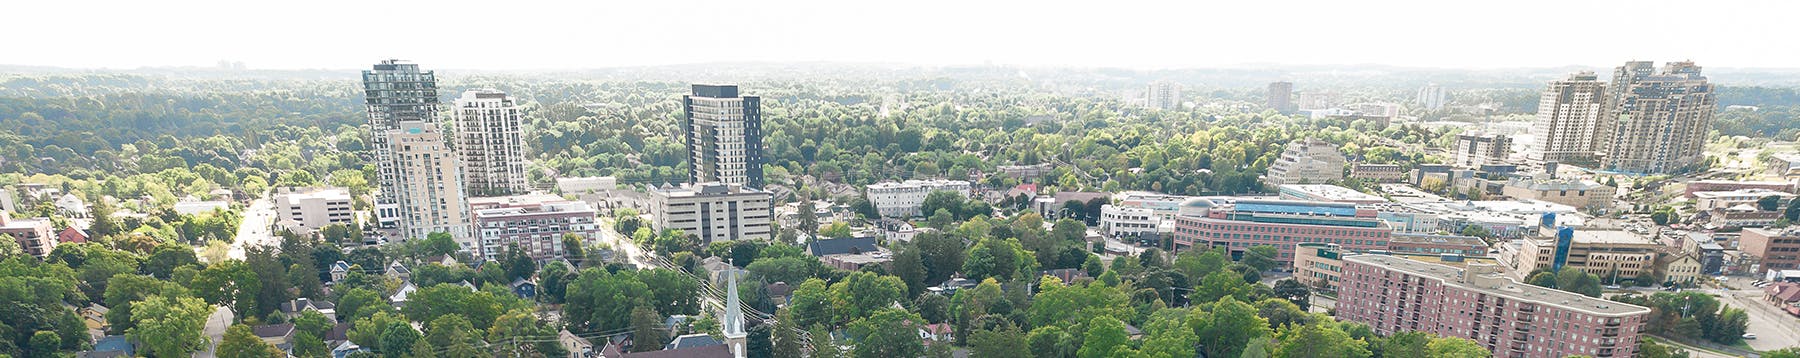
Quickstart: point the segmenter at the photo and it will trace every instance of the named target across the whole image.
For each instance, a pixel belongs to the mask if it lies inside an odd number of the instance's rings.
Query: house
[[[873,264],[883,264],[892,260],[891,254],[885,249],[878,246],[878,237],[861,237],[855,238],[815,240],[807,245],[807,253],[818,258],[827,265],[841,269],[854,271],[859,269],[863,266]]]
[[[938,323],[926,325],[918,329],[918,333],[921,339],[927,342],[925,344],[932,344],[940,342],[949,342],[954,339],[953,332],[953,327],[947,323]]]
[[[453,266],[459,263],[453,255],[436,255],[434,256],[428,257],[420,264],[429,264],[434,263],[449,267]]]
[[[105,315],[109,312],[109,308],[92,302],[89,306],[79,309],[78,312],[83,318],[87,327],[91,330],[97,330],[104,329],[108,324]]]
[[[88,218],[90,211],[88,205],[79,197],[72,194],[64,194],[56,200],[53,204],[58,214],[70,218]]]
[[[388,276],[397,278],[403,281],[410,281],[410,269],[406,266],[397,260],[393,260],[387,267],[385,273]]]
[[[1048,276],[1055,277],[1065,283],[1074,283],[1078,280],[1090,279],[1090,278],[1086,271],[1081,269],[1066,268],[1064,269],[1056,269],[1041,271],[1039,276]]]
[[[1764,290],[1766,294],[1765,298],[1776,304],[1779,307],[1786,308],[1800,303],[1800,284],[1785,282],[1776,282],[1765,287]]]
[[[353,267],[345,261],[340,260],[333,263],[330,267],[329,271],[332,283],[343,280],[347,274]]]
[[[467,280],[462,280],[457,283],[457,285],[464,287],[468,289],[472,292],[479,291],[478,287],[469,281]]]
[[[291,342],[296,332],[294,323],[284,323],[280,324],[251,326],[251,329],[253,334],[260,338],[266,343],[277,347],[285,351],[291,350]]]
[[[335,305],[331,302],[319,301],[315,301],[309,298],[301,298],[280,303],[278,308],[284,316],[291,318],[297,317],[304,312],[309,310],[319,312],[328,318],[335,320]]]
[[[532,299],[536,296],[537,285],[533,282],[522,278],[516,280],[509,284],[511,291],[521,298],[528,299]]]
[[[88,241],[90,237],[85,231],[77,227],[71,226],[57,233],[57,239],[59,243],[84,243]]]
[[[136,352],[135,348],[135,344],[122,335],[110,335],[102,337],[94,342],[92,350],[77,353],[76,357],[81,358],[101,358],[124,357],[134,357]]]
[[[587,339],[574,334],[566,330],[559,331],[559,340],[564,348],[568,353],[568,358],[591,358],[599,355],[591,341]]]
[[[417,286],[410,282],[405,282],[394,294],[389,297],[389,301],[398,308],[404,304],[404,302],[408,301],[408,296],[412,293],[418,290]]]
[[[360,352],[370,352],[370,349],[360,346],[350,341],[344,340],[331,347],[331,356],[334,358],[345,358],[353,353]]]

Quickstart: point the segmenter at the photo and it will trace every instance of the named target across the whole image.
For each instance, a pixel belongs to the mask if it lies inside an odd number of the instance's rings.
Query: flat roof
[[[1316,198],[1334,201],[1363,202],[1387,202],[1387,199],[1377,196],[1371,195],[1340,186],[1321,184],[1286,184],[1278,186],[1278,190],[1288,191],[1289,190]]]
[[[1700,198],[1706,198],[1730,196],[1753,195],[1787,197],[1792,197],[1796,194],[1773,190],[1757,188],[1750,188],[1748,189],[1742,189],[1727,191],[1701,191],[1692,193],[1694,196]]]
[[[1573,238],[1574,242],[1591,243],[1622,244],[1637,244],[1654,245],[1649,239],[1631,232],[1622,230],[1578,230],[1573,231]]]
[[[1497,285],[1491,286],[1477,285],[1464,279],[1465,270],[1449,266],[1377,254],[1345,255],[1344,260],[1441,280],[1445,285],[1542,305],[1548,305],[1595,315],[1617,317],[1651,313],[1650,308],[1585,296],[1580,294],[1521,283],[1498,273],[1488,273]]]
[[[1395,233],[1390,236],[1389,240],[1390,244],[1397,242],[1404,243],[1435,244],[1446,244],[1476,246],[1486,246],[1486,242],[1477,237],[1456,235],[1421,234]]]

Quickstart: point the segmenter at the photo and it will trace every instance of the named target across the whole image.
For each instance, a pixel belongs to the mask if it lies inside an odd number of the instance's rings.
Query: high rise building
[[[753,188],[761,188],[763,184],[761,133],[760,96],[740,96],[736,85],[707,85],[697,84],[692,86],[692,94],[683,97],[685,114],[682,126],[686,133],[686,144],[689,154],[690,182],[695,184],[713,182],[744,185]]]
[[[377,219],[381,226],[399,229],[401,236],[397,240],[424,237],[433,232],[448,232],[467,250],[475,250],[469,230],[468,210],[462,185],[462,175],[457,156],[446,143],[437,111],[439,101],[434,71],[420,71],[416,64],[405,64],[395,60],[385,60],[362,73],[371,135],[370,142],[377,171],[379,191],[376,196]]]
[[[1505,135],[1477,133],[1458,134],[1458,140],[1455,149],[1455,164],[1463,167],[1476,168],[1484,165],[1505,164],[1512,148],[1512,140]]]
[[[1329,181],[1343,179],[1343,172],[1346,160],[1335,145],[1313,138],[1307,138],[1289,143],[1276,162],[1270,165],[1264,183],[1271,186],[1287,184],[1320,184]]]
[[[1607,111],[1605,104],[1607,100],[1605,85],[1597,79],[1597,75],[1590,70],[1570,75],[1567,79],[1550,82],[1540,98],[1539,108],[1531,130],[1537,144],[1526,156],[1531,161],[1540,163],[1549,162],[1588,162],[1594,158],[1596,137],[1600,132],[1599,123]]]
[[[466,90],[455,102],[453,111],[457,125],[457,148],[464,166],[465,186],[470,196],[500,196],[523,193],[529,190],[525,172],[526,161],[521,137],[522,125],[520,110],[506,93],[494,89]]]
[[[1293,83],[1282,81],[1273,82],[1268,85],[1267,102],[1267,107],[1275,110],[1279,112],[1289,112],[1293,111],[1293,106],[1292,102],[1293,94]]]
[[[1711,128],[1716,102],[1711,86],[1701,72],[1701,68],[1690,61],[1668,63],[1658,72],[1650,61],[1632,61],[1618,68],[1612,80],[1610,101],[1607,105],[1610,111],[1602,125],[1605,130],[1600,138],[1604,141],[1601,150],[1606,154],[1601,167],[1611,171],[1648,174],[1674,173],[1699,169],[1704,163],[1703,145]]]
[[[1179,108],[1183,101],[1181,85],[1167,81],[1158,81],[1151,83],[1148,87],[1146,97],[1146,107],[1170,110]]]
[[[1444,106],[1446,98],[1446,93],[1444,88],[1437,84],[1431,83],[1421,88],[1416,95],[1416,102],[1424,108],[1428,110],[1436,110],[1440,109]]]
[[[1519,282],[1502,274],[1498,266],[1489,264],[1471,264],[1464,268],[1375,254],[1343,255],[1338,291],[1337,319],[1368,324],[1379,336],[1411,331],[1422,331],[1448,337],[1468,338],[1498,356],[1513,357],[1630,357],[1634,354],[1640,330],[1646,325],[1652,310],[1648,308]]]

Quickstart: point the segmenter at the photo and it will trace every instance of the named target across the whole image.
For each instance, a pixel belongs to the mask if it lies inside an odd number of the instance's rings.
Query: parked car
[[[1757,338],[1757,336],[1753,333],[1746,333],[1741,336],[1742,339],[1749,340],[1753,340]]]

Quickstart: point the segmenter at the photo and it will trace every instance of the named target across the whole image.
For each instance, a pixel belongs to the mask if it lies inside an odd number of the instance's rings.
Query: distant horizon
[[[1324,69],[1381,69],[1404,70],[1490,72],[1517,70],[1593,69],[1597,73],[1617,67],[1628,61],[1653,61],[1660,67],[1667,63],[1686,60],[1627,59],[1608,65],[1581,65],[1577,64],[1532,66],[1490,67],[1463,67],[1421,66],[1374,63],[1309,64],[1287,63],[1246,63],[1209,66],[1144,68],[1113,66],[1097,66],[990,63],[938,64],[854,61],[718,61],[641,65],[623,65],[580,67],[508,68],[435,67],[431,62],[408,60],[401,57],[400,62],[417,64],[426,70],[495,73],[523,73],[667,68],[672,67],[727,66],[801,67],[811,66],[874,67],[933,69],[958,68],[1007,68],[1053,70],[1122,70],[1142,72],[1169,72],[1203,70]],[[368,70],[369,66],[354,68],[311,67],[273,68],[258,67],[252,62],[222,60],[222,61],[243,64],[243,68],[220,67],[220,60],[211,64],[151,65],[127,67],[82,67],[32,64],[0,63],[0,70],[12,68],[38,68],[77,71],[107,71],[168,70],[172,69],[291,72],[322,71],[335,72]],[[1693,61],[1706,70],[1800,72],[1800,65],[1789,67],[1751,67],[1713,66],[1698,60]],[[376,64],[379,60],[369,60],[369,65]]]

